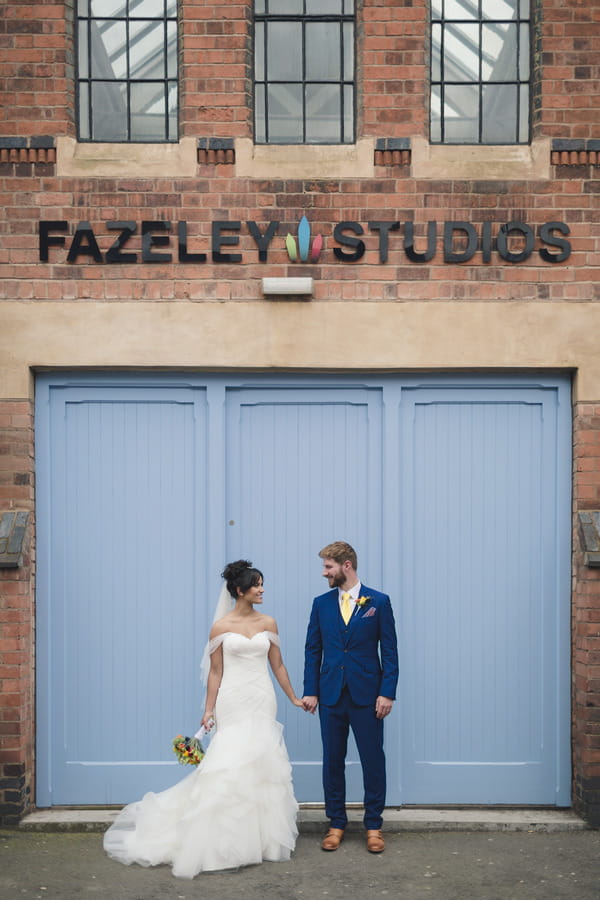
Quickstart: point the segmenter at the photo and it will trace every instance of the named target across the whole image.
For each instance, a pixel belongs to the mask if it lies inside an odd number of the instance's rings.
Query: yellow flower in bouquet
[[[204,752],[199,740],[195,737],[187,737],[182,735],[178,735],[172,740],[173,750],[176,755],[179,762],[183,764],[187,764],[196,766],[200,763],[204,756]]]

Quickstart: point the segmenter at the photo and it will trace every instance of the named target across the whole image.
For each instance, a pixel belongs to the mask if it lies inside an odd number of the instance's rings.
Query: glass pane
[[[456,85],[448,85],[445,90],[444,116],[445,124],[445,131],[444,138],[445,142],[464,143],[475,143],[479,142],[478,127],[478,90],[476,86]]]
[[[519,14],[522,19],[530,19],[530,4],[529,0],[521,0],[520,5]]]
[[[479,29],[478,25],[444,25],[444,81],[479,81]]]
[[[519,58],[519,76],[520,80],[529,80],[530,76],[530,33],[528,24],[519,25],[520,35]]]
[[[268,14],[273,15],[298,15],[303,13],[303,0],[269,0],[268,7]]]
[[[126,95],[127,87],[126,83],[118,83],[96,82],[92,86],[93,133],[92,137],[94,141],[115,142],[127,140],[127,118]]]
[[[477,0],[446,0],[444,13],[446,20],[470,20],[478,18],[478,5]]]
[[[431,50],[431,77],[432,81],[437,81],[441,80],[441,47],[442,27],[438,24],[432,25]]]
[[[172,17],[176,18],[177,14],[177,0],[167,0],[166,9],[166,13],[168,17]]]
[[[178,139],[178,87],[175,83],[169,86],[168,93],[168,134],[167,136],[168,140],[175,141]]]
[[[126,17],[126,0],[91,0],[90,5],[90,12],[95,17],[109,18],[114,17]]]
[[[78,73],[80,78],[85,78],[89,77],[89,71],[88,67],[89,63],[87,30],[88,22],[79,23],[78,30]]]
[[[306,5],[306,13],[309,15],[342,15],[342,0],[307,0]]]
[[[138,18],[142,17],[149,18],[164,18],[164,0],[130,0],[129,7],[129,14],[131,18]]]
[[[167,22],[167,75],[169,78],[173,78],[177,77],[178,66],[177,49],[177,22]]]
[[[302,39],[301,24],[294,22],[272,22],[267,25],[267,52],[268,80],[273,81],[300,80],[302,76]]]
[[[343,7],[344,14],[348,15],[352,15],[355,10],[354,4],[354,0],[344,0]]]
[[[302,126],[302,90],[300,85],[271,85],[268,90],[268,109],[269,143],[301,143],[303,139]]]
[[[521,143],[528,143],[530,135],[529,130],[529,85],[521,85],[519,89],[520,95],[519,124],[519,128],[518,141]]]
[[[432,89],[431,98],[431,110],[430,133],[430,138],[431,142],[441,142],[441,102],[440,89],[436,87]]]
[[[432,20],[440,19],[442,15],[442,0],[433,0],[431,7],[431,12]]]
[[[341,143],[340,131],[341,127],[341,98],[339,85],[326,84],[328,85],[308,85],[306,91],[306,142],[311,143]]]
[[[127,78],[126,31],[124,22],[114,22],[103,20],[98,20],[91,23],[91,41],[92,77],[107,78]]]
[[[486,144],[499,144],[514,143],[516,139],[516,117],[517,85],[484,85],[482,99],[482,141]]]
[[[352,85],[345,85],[343,89],[344,106],[343,143],[354,143],[354,90]]]
[[[90,136],[89,127],[89,88],[87,84],[81,84],[79,87],[79,106],[78,110],[79,122],[79,137],[83,140],[89,140]]]
[[[256,23],[255,29],[254,52],[255,80],[260,81],[264,80],[264,23]]]
[[[255,141],[258,143],[262,143],[266,142],[265,102],[265,90],[264,86],[256,86],[255,91]]]
[[[164,88],[162,84],[158,85],[150,83],[131,83],[130,88],[131,118],[131,141],[162,141],[166,140],[165,101]]]
[[[491,19],[496,20],[511,20],[517,18],[517,12],[518,0],[482,0],[482,18],[487,20]]]
[[[343,63],[343,78],[347,81],[354,81],[354,23],[344,23],[342,27],[343,29],[343,43],[344,41],[343,52],[344,56]]]
[[[322,80],[341,81],[340,58],[340,29],[337,23],[319,22],[321,23],[306,23],[306,80]]]
[[[84,16],[88,15],[89,0],[78,0],[77,7],[77,14],[80,16]]]
[[[482,81],[515,81],[517,76],[516,61],[516,41],[517,33],[515,24],[482,25]]]
[[[164,36],[163,23],[133,22],[130,25],[130,77],[139,79],[144,78],[163,78],[165,74],[164,65],[164,49],[163,40]]]

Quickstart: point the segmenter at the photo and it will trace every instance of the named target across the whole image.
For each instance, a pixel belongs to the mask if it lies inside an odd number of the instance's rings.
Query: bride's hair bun
[[[247,560],[240,560],[229,563],[222,572],[222,579],[228,580],[231,578],[237,578],[243,571],[252,567],[252,563]]]
[[[253,567],[251,562],[247,560],[238,560],[227,565],[224,569],[221,577],[225,580],[227,588],[231,596],[236,600],[238,596],[238,587],[243,594],[252,586],[256,586],[263,577],[261,571]]]

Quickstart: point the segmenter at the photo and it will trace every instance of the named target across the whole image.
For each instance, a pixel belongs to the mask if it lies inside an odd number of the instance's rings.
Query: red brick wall
[[[250,20],[251,4],[244,2],[207,3],[202,0],[191,0],[181,5],[180,38],[180,77],[182,89],[181,135],[219,135],[229,137],[249,137],[252,133],[252,105],[250,101],[252,93],[252,51],[250,37]]]
[[[359,43],[357,52],[359,99],[359,134],[380,137],[408,137],[416,135],[426,136],[428,132],[428,120],[427,93],[429,52],[427,35],[428,7],[427,3],[408,0],[392,0],[386,3],[365,2],[359,17]]]
[[[576,520],[573,560],[572,656],[573,676],[572,692],[573,714],[573,740],[574,800],[576,807],[590,820],[600,824],[600,569],[585,566]],[[574,479],[573,492],[575,512],[592,509],[600,509],[600,403],[594,404],[577,404],[574,411]]]
[[[10,2],[6,1],[0,5],[0,135],[11,136],[74,134],[73,96],[73,34],[72,21],[74,1],[31,3],[24,0]]]
[[[39,218],[91,222],[103,254],[115,238],[104,225],[107,220],[135,219],[139,230],[130,247],[139,251],[141,219],[164,219],[172,223],[171,251],[176,259],[175,223],[182,218],[188,223],[189,250],[208,252],[211,218],[280,220],[279,236],[294,230],[303,212],[309,215],[313,232],[323,234],[328,248],[312,271],[317,285],[315,299],[441,300],[588,300],[599,296],[595,225],[599,208],[598,150],[551,154],[555,166],[550,181],[414,180],[407,165],[378,166],[375,179],[298,181],[235,179],[233,165],[199,164],[196,179],[130,179],[124,166],[123,178],[54,178],[54,150],[34,149],[31,141],[73,133],[72,4],[11,3],[0,22],[0,45],[4,52],[0,65],[7,103],[0,112],[0,136],[28,141],[22,149],[0,148],[0,175],[5,218],[0,222],[0,262],[5,264],[0,296],[11,299],[182,300],[215,299],[215,279],[220,280],[219,299],[259,299],[261,267],[253,241],[244,228],[240,246],[245,265],[181,264],[144,266],[144,278],[140,280],[141,265],[100,265],[81,257],[74,266],[66,263],[66,249],[52,248],[48,265],[39,264],[37,230]],[[211,4],[188,0],[181,5],[182,135],[207,138],[252,136],[250,2]],[[359,137],[385,138],[427,136],[427,3],[410,0],[365,1],[359,13]],[[332,233],[335,223],[349,218],[365,224],[372,218],[415,222],[416,250],[424,250],[426,222],[454,219],[472,223],[479,231],[485,219],[497,227],[517,218],[535,230],[551,219],[567,222],[574,251],[565,264],[547,264],[535,253],[522,265],[507,264],[496,254],[482,267],[480,252],[466,265],[444,264],[439,237],[437,255],[428,264],[409,263],[403,250],[403,232],[391,233],[389,263],[379,265],[374,234],[367,238],[368,253],[359,264],[339,263],[331,258]],[[541,80],[536,113],[536,135],[585,142],[597,137],[596,111],[600,104],[600,78],[595,60],[600,49],[597,7],[574,0],[543,0],[536,65]],[[282,238],[277,252],[269,252],[270,275],[287,275],[289,265]]]
[[[1,134],[73,134],[73,1],[36,3],[14,0],[3,3],[0,12],[0,81],[4,102],[0,106]],[[204,0],[185,0],[181,6],[182,133],[203,135],[208,127],[214,136],[251,136],[251,78],[250,1],[207,4]],[[362,133],[377,136],[427,135],[428,44],[427,31],[428,3],[424,0],[365,0],[359,7],[359,75]],[[533,67],[539,75],[540,85],[536,134],[564,138],[596,138],[596,111],[600,105],[597,59],[600,48],[599,10],[596,4],[574,0],[540,0]]]
[[[0,820],[7,824],[16,823],[33,799],[35,713],[34,696],[34,597],[32,546],[33,522],[26,543],[22,567],[0,570]],[[0,510],[34,510],[33,459],[33,411],[28,401],[0,401]]]
[[[585,0],[541,0],[537,5],[540,10],[537,34],[539,40],[535,48],[535,64],[541,68],[541,101],[534,134],[560,138],[598,138],[597,111],[600,107],[600,80],[598,66],[598,54],[600,50],[600,9],[596,3]]]

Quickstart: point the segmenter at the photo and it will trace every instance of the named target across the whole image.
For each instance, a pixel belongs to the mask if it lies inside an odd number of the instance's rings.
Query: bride
[[[176,785],[160,793],[150,793],[122,810],[104,836],[104,848],[110,857],[125,864],[137,863],[146,866],[169,863],[175,877],[192,878],[200,872],[228,869],[256,863],[288,860],[295,846],[297,805],[293,792],[290,764],[282,735],[282,727],[276,720],[276,700],[273,685],[268,673],[267,659],[280,686],[293,704],[302,709],[302,701],[296,697],[282,659],[276,621],[254,608],[263,602],[263,576],[250,562],[242,560],[229,564],[221,575],[225,581],[208,644],[210,666],[202,725],[209,729],[216,722],[214,733],[203,760],[195,770]]]

